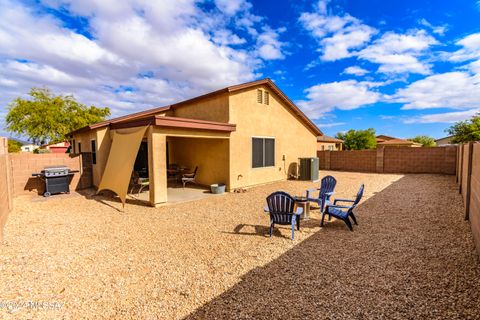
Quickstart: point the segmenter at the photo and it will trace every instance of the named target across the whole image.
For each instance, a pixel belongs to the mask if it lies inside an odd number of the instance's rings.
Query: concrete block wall
[[[10,164],[8,152],[8,142],[6,138],[0,137],[0,245],[3,241],[3,234],[4,226],[7,220],[9,214],[13,207],[13,203],[12,200],[13,196],[12,191],[12,184],[10,172]]]
[[[455,174],[456,158],[456,147],[442,147],[422,148],[400,147],[389,147],[383,148],[384,152],[383,161],[383,172],[388,173],[432,173]]]
[[[318,151],[317,154],[320,160],[320,169],[365,172],[390,173],[430,173],[455,174],[456,170],[457,156],[457,147],[451,147],[420,148],[400,147],[395,147],[379,148],[375,150],[324,151]]]
[[[40,179],[36,177],[32,177],[32,173],[37,173],[47,166],[51,166],[64,165],[73,170],[81,171],[73,175],[70,185],[71,190],[80,190],[91,186],[91,158],[89,154],[76,155],[64,154],[56,154],[52,153],[44,154],[22,153],[16,153],[10,154],[11,174],[13,182],[13,195],[16,196],[32,192],[43,194],[44,190],[44,182]],[[81,159],[86,158],[85,161]]]
[[[461,145],[458,156],[461,163],[457,168],[457,182],[459,186],[459,190],[464,201],[465,211],[465,219],[469,220],[477,251],[480,257],[480,142],[469,142],[471,143]]]

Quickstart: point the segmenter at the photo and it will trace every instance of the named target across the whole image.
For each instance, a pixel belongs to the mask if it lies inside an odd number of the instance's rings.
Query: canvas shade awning
[[[124,132],[114,131],[113,134],[111,147],[104,172],[99,185],[97,193],[103,190],[109,190],[114,192],[118,195],[122,202],[123,206],[125,205],[126,197],[136,157],[144,135],[148,127],[146,126],[133,131]]]

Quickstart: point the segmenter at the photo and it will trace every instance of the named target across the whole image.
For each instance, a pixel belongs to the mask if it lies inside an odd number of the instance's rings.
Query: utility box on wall
[[[300,175],[299,173],[300,180],[313,181],[314,181],[318,180],[319,176],[319,158],[314,157],[312,158],[299,158],[300,168]]]

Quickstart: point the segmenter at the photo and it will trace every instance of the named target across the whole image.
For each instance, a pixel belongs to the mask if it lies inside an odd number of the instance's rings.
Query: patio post
[[[159,133],[157,128],[150,126],[147,133],[148,139],[148,151],[149,173],[149,196],[150,204],[155,207],[156,206],[167,201],[167,179],[166,156],[166,135]]]

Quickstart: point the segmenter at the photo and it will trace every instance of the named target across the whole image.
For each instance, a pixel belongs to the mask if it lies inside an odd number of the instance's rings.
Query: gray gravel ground
[[[0,319],[129,319],[354,319],[480,319],[480,264],[475,252],[469,225],[463,219],[462,203],[452,176],[430,175],[387,175],[335,172],[322,172],[338,178],[337,197],[352,197],[362,182],[366,184],[366,197],[356,212],[359,224],[352,233],[339,221],[332,221],[319,229],[319,210],[313,210],[311,219],[305,222],[292,243],[287,226],[278,228],[272,238],[268,238],[268,218],[262,211],[265,195],[280,189],[299,195],[314,183],[293,181],[281,182],[253,188],[242,194],[230,194],[156,209],[130,204],[121,213],[119,203],[106,198],[75,195],[39,201],[28,196],[16,198],[14,211],[7,222],[5,244],[0,247]]]

